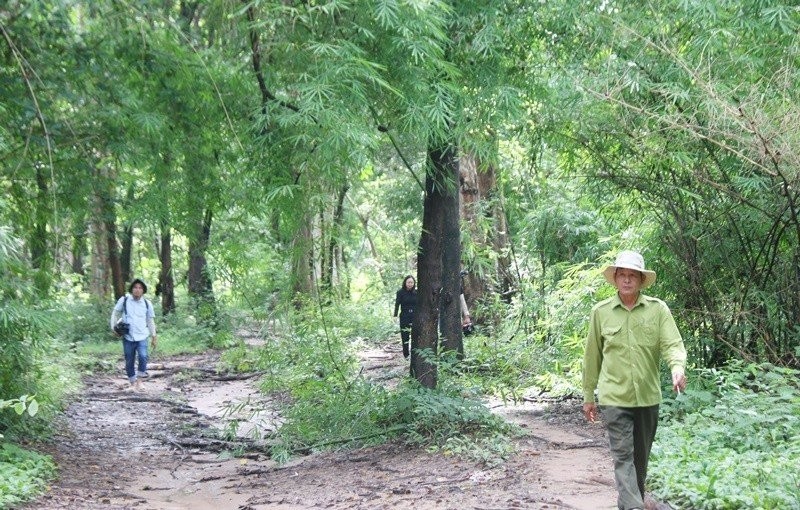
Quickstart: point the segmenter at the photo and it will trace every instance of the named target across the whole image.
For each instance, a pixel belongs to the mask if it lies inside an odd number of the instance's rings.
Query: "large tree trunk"
[[[496,169],[493,164],[488,164],[483,171],[478,173],[479,187],[482,199],[488,200],[489,206],[485,213],[490,216],[494,228],[490,231],[489,240],[494,251],[497,255],[496,272],[501,299],[509,304],[517,287],[517,278],[512,266],[512,248],[508,231],[508,224],[505,210],[502,190],[497,186]]]
[[[482,202],[477,158],[469,153],[461,155],[459,167],[460,195],[460,216],[466,227],[467,234],[471,242],[480,250],[486,246],[486,239],[480,218]],[[471,270],[463,279],[465,299],[469,310],[474,310],[475,303],[482,301],[488,290],[488,281],[489,275],[482,277]],[[467,268],[473,267],[472,260],[465,260]]]
[[[418,286],[418,299],[411,336],[411,373],[423,387],[434,388],[438,379],[437,364],[422,351],[427,351],[435,356],[438,352],[438,337],[440,306],[447,307],[443,316],[442,329],[453,343],[449,348],[458,350],[461,330],[458,299],[460,283],[458,275],[460,268],[458,248],[453,259],[452,243],[455,229],[455,242],[458,243],[458,206],[456,180],[458,166],[455,158],[456,148],[449,146],[429,148],[426,176],[422,232],[419,245],[417,282]],[[443,241],[451,245],[447,255],[448,267],[444,267],[444,256]],[[456,219],[444,218],[448,213]],[[457,336],[453,334],[453,328],[459,331]]]
[[[212,320],[216,317],[216,312],[212,284],[207,264],[206,253],[208,247],[213,214],[210,209],[206,209],[201,223],[189,240],[189,265],[187,283],[189,296],[200,313],[201,320],[205,321]]]
[[[171,259],[171,230],[167,222],[162,222],[161,227],[159,253],[159,257],[161,265],[159,276],[159,280],[156,286],[156,295],[161,297],[162,315],[166,316],[175,311],[176,305],[174,291],[174,277]]]
[[[125,294],[125,283],[122,277],[120,258],[117,237],[116,213],[112,199],[112,184],[107,172],[97,168],[95,172],[95,190],[99,212],[99,216],[102,220],[103,230],[105,234],[106,252],[108,258],[107,262],[111,273],[111,283],[115,298],[117,299]]]
[[[421,350],[430,350],[435,356],[438,346],[438,331],[441,277],[442,272],[441,261],[442,218],[443,212],[442,201],[435,182],[434,169],[429,169],[426,178],[426,191],[424,200],[422,232],[419,243],[418,258],[417,287],[418,295],[411,336],[411,375],[417,379],[423,387],[435,388],[438,380],[437,367],[433,360],[419,354]]]
[[[107,237],[105,229],[105,224],[102,220],[102,202],[95,191],[92,205],[93,209],[92,220],[90,224],[90,233],[92,253],[90,260],[90,288],[91,295],[95,297],[98,302],[103,302],[108,298],[109,290],[109,283],[111,283]]]
[[[465,295],[469,309],[473,309],[475,304],[482,301],[488,294],[492,280],[503,301],[509,303],[517,284],[512,265],[511,248],[505,211],[503,207],[501,190],[497,186],[495,166],[490,164],[480,168],[480,163],[474,155],[466,154],[460,159],[461,204],[461,218],[468,227],[468,231],[473,243],[478,245],[478,250],[492,249],[496,257],[495,274],[490,278],[472,272],[464,278]],[[480,214],[489,221],[482,221]],[[486,225],[485,232],[480,225]]]
[[[434,150],[431,156],[434,165],[440,168],[439,172],[443,178],[442,194],[443,224],[442,232],[443,238],[441,259],[442,273],[442,289],[440,309],[443,341],[442,346],[443,350],[455,351],[460,360],[464,354],[460,299],[461,287],[461,251],[459,201],[459,167],[456,149],[453,145],[449,145],[439,152]]]

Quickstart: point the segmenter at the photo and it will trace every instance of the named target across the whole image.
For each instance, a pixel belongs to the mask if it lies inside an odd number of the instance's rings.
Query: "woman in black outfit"
[[[410,334],[413,321],[414,310],[417,302],[417,292],[415,286],[415,280],[410,274],[404,279],[402,287],[397,291],[393,316],[397,317],[399,308],[400,312],[399,319],[403,353],[404,357],[408,359],[410,354],[409,341]]]

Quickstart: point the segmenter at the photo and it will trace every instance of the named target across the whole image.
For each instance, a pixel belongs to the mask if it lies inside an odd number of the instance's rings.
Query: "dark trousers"
[[[406,359],[408,359],[410,355],[410,337],[413,319],[413,317],[406,317],[401,314],[400,317],[400,331],[402,344],[403,354]]]
[[[645,483],[650,453],[657,429],[659,405],[645,407],[630,407],[600,406],[609,437],[611,451],[614,461],[615,478],[618,492],[618,509],[625,510],[644,507]]]

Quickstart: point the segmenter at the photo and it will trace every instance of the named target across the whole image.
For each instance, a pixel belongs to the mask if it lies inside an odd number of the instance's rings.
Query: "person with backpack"
[[[131,389],[139,389],[140,379],[148,376],[147,370],[148,354],[148,340],[151,340],[153,349],[157,348],[157,339],[154,310],[151,303],[143,297],[147,290],[147,286],[142,280],[137,278],[132,281],[129,287],[129,294],[119,298],[112,311],[110,322],[110,326],[113,332],[122,339],[125,362],[125,368]],[[135,371],[135,362],[138,355],[138,371]]]

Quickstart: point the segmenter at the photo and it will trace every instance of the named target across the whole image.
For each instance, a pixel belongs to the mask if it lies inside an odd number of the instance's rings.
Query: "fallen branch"
[[[210,376],[209,379],[216,381],[229,381],[246,380],[261,376],[266,373],[262,371],[260,372],[247,373],[237,374],[223,374],[216,376]]]
[[[554,441],[541,436],[531,435],[526,436],[543,442],[555,448],[564,450],[588,448],[603,447],[608,447],[607,443],[598,442],[593,440],[588,440],[582,443],[568,443],[560,441]]]
[[[368,370],[374,370],[388,368],[394,368],[396,365],[392,363],[386,363],[388,364],[376,365],[366,366],[365,369]]]

